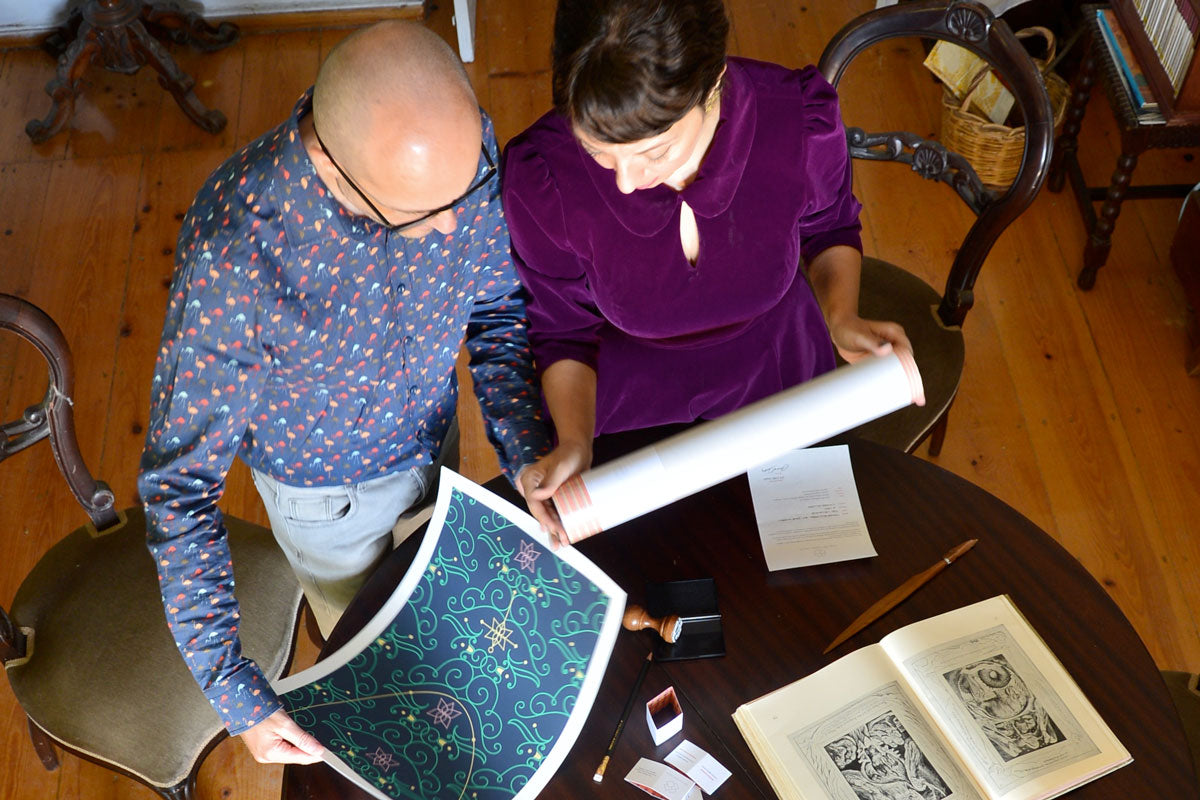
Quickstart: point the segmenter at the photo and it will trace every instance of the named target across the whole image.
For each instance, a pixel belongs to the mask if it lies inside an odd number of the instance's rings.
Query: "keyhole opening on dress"
[[[680,234],[683,253],[689,264],[694,267],[698,261],[699,245],[698,229],[694,213],[686,202],[682,202],[680,213]]]

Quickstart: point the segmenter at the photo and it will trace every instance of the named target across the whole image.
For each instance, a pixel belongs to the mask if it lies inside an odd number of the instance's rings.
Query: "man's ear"
[[[320,173],[333,169],[333,164],[320,146],[317,140],[311,114],[308,114],[300,120],[299,129],[302,142],[311,161]]]

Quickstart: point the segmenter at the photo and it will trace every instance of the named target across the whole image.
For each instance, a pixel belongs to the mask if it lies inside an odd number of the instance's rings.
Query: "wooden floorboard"
[[[1200,480],[1200,381],[1185,375],[1187,308],[1167,255],[1178,202],[1128,202],[1118,222],[1112,254],[1091,293],[1075,287],[1085,235],[1069,192],[1042,195],[997,243],[982,272],[965,330],[968,362],[939,464],[999,496],[1055,537],[1096,576],[1137,629],[1160,667],[1200,669]],[[202,54],[171,46],[176,59],[196,77],[196,95],[228,116],[228,128],[214,137],[193,126],[147,70],[133,77],[90,70],[75,120],[51,141],[34,146],[22,131],[25,120],[45,116],[52,59],[36,48],[0,51],[0,157],[0,290],[29,298],[59,320],[74,351],[80,440],[88,464],[113,487],[122,506],[135,503],[135,477],[149,400],[149,389],[179,222],[203,178],[236,148],[283,120],[329,50],[348,33],[332,14],[313,30],[250,34],[220,53]],[[477,59],[466,70],[504,143],[548,109],[553,0],[490,0],[479,5]],[[972,218],[945,187],[923,183],[897,165],[867,164],[855,172],[867,250],[939,283]],[[0,603],[9,604],[21,578],[56,538],[82,521],[45,445],[0,465]],[[921,66],[922,48],[912,40],[876,47],[862,54],[841,83],[844,119],[850,124],[936,135],[940,127],[940,90]],[[731,52],[797,67],[815,61],[828,37],[873,0],[829,4],[791,0],[727,0],[732,16]],[[16,800],[150,800],[152,791],[67,755],[57,774],[41,770],[10,690],[0,687],[0,797]],[[279,768],[254,764],[238,741],[227,741],[209,757],[199,780],[199,798],[278,798]],[[41,398],[45,380],[41,358],[11,337],[0,338],[0,406],[7,421]],[[1079,152],[1091,183],[1106,184],[1120,145],[1114,121],[1099,91],[1089,105]],[[499,472],[462,366],[461,471],[480,482]],[[1200,181],[1196,150],[1149,152],[1139,163],[1135,182]],[[222,505],[228,513],[263,523],[265,515],[243,464],[231,472]],[[449,1],[426,20],[432,29],[455,44]],[[304,639],[295,665],[311,664],[316,650]],[[1004,546],[981,530],[982,548]]]

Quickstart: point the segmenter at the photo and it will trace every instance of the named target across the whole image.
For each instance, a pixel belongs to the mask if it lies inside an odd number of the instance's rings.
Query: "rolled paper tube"
[[[924,405],[923,385],[911,352],[898,349],[886,356],[870,357],[835,370],[575,476],[562,484],[553,499],[569,541],[573,543],[724,481],[791,450],[813,444],[911,404]]]

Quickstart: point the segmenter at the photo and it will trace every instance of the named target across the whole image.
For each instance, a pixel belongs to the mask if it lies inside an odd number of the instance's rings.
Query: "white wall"
[[[389,6],[420,5],[421,0],[205,0],[194,5],[207,19],[218,21],[226,18],[259,14],[369,8]],[[70,8],[81,0],[0,0],[0,36],[22,35],[48,31],[65,22]],[[192,4],[183,2],[185,8]]]

